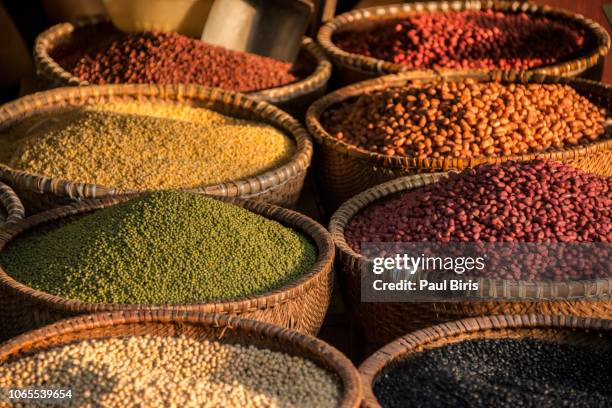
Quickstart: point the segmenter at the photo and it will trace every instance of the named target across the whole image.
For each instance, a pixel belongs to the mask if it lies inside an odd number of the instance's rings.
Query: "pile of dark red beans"
[[[484,165],[453,174],[437,183],[403,193],[371,206],[355,216],[346,227],[345,236],[350,246],[359,253],[362,242],[440,242],[557,243],[612,243],[612,178],[587,173],[569,166],[549,161],[535,160],[526,162],[508,162],[498,165]],[[527,280],[542,279],[555,280],[607,277],[610,272],[606,261],[605,265],[579,270],[567,270],[563,267],[542,269],[536,277],[533,270],[517,270],[513,269],[487,272],[489,277]]]
[[[576,55],[589,39],[582,28],[563,22],[554,20],[541,16],[530,16],[524,13],[509,13],[487,10],[485,11],[468,11],[452,13],[428,13],[399,20],[388,21],[365,32],[345,31],[337,33],[333,39],[334,43],[343,50],[403,65],[413,69],[450,68],[455,69],[527,69],[562,62]]]
[[[80,79],[93,84],[116,84],[120,83],[139,84],[149,83],[166,84],[195,84],[216,87],[227,90],[246,92],[281,86],[297,80],[291,70],[292,64],[253,54],[235,51],[214,45],[173,32],[143,32],[141,33],[115,33],[105,40],[97,43],[92,48],[79,48],[59,60],[62,66]]]

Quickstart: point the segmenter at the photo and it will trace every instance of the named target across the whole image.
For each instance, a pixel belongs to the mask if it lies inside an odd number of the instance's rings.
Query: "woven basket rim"
[[[382,347],[360,365],[359,370],[363,386],[364,402],[363,407],[376,408],[381,407],[373,391],[373,384],[380,372],[390,364],[408,356],[416,349],[431,342],[453,336],[469,333],[485,332],[489,330],[516,329],[538,329],[542,330],[551,329],[561,329],[569,331],[580,330],[586,332],[593,330],[612,332],[612,321],[601,319],[571,316],[541,315],[529,314],[531,315],[502,315],[474,317],[437,325],[410,333]]]
[[[4,210],[5,214],[1,214],[2,216],[6,215],[6,218],[0,216],[0,228],[1,228],[8,224],[15,223],[24,218],[25,214],[25,209],[19,198],[13,190],[13,189],[4,183],[0,182],[0,207]]]
[[[79,19],[72,23],[68,22],[57,24],[40,33],[35,40],[33,55],[36,67],[39,72],[53,80],[56,84],[64,86],[81,86],[92,85],[87,81],[81,80],[66,70],[56,61],[50,55],[57,41],[61,41],[76,29],[111,22],[107,16],[101,15],[96,15]],[[326,54],[318,44],[309,37],[304,37],[301,44],[301,49],[316,62],[316,66],[311,74],[292,83],[275,87],[244,93],[254,98],[272,103],[287,102],[325,87],[331,76],[332,70],[332,65]]]
[[[103,99],[105,104],[110,100],[128,97],[141,99],[146,98],[151,102],[165,101],[169,100],[178,102],[189,101],[207,103],[216,103],[228,109],[241,110],[253,116],[250,120],[268,123],[281,130],[296,143],[296,151],[282,164],[250,177],[213,184],[182,189],[221,195],[241,195],[247,197],[273,188],[299,177],[310,164],[313,152],[313,146],[309,134],[296,119],[268,102],[255,100],[239,93],[223,91],[218,89],[191,85],[140,85],[123,84],[119,85],[109,85],[57,88],[25,96],[0,107],[0,132],[46,109],[53,109],[86,105],[93,99]],[[0,178],[12,185],[43,193],[50,193],[61,196],[67,195],[71,198],[94,198],[102,196],[133,192],[119,190],[109,186],[58,179],[15,169],[0,163]]]
[[[239,314],[276,307],[297,298],[317,285],[320,279],[330,273],[335,254],[333,241],[328,231],[321,225],[307,216],[288,209],[263,202],[230,197],[206,196],[220,201],[236,205],[264,217],[281,223],[304,233],[316,246],[318,251],[317,258],[310,271],[279,288],[256,295],[246,296],[236,299],[187,304],[113,304],[97,303],[68,299],[37,290],[19,282],[12,277],[0,265],[0,288],[4,288],[18,298],[24,298],[52,309],[64,312],[85,314],[103,311],[128,310],[168,310],[176,312],[210,312]],[[86,200],[38,213],[6,227],[0,236],[0,251],[20,234],[34,228],[69,216],[78,215],[104,208],[135,198],[140,194],[127,194],[125,195]]]
[[[82,333],[90,330],[115,326],[126,326],[126,335],[129,336],[129,326],[156,323],[172,325],[195,325],[209,329],[224,328],[216,340],[222,342],[226,337],[241,332],[271,341],[277,341],[283,344],[292,344],[297,348],[305,351],[310,358],[304,357],[312,361],[313,357],[319,358],[325,362],[328,370],[336,374],[340,379],[343,390],[338,406],[345,408],[358,408],[362,398],[362,389],[358,371],[348,358],[335,348],[316,337],[285,328],[258,321],[235,317],[230,315],[210,313],[175,313],[171,311],[119,311],[111,313],[100,313],[66,319],[31,331],[9,340],[0,346],[0,361],[22,353],[46,339],[74,333],[77,338],[83,338]],[[248,344],[248,340],[241,343]]]
[[[395,73],[410,70],[406,66],[345,51],[334,44],[332,39],[335,32],[350,24],[354,24],[364,21],[382,20],[400,18],[410,15],[437,12],[492,9],[501,11],[524,12],[528,14],[538,14],[554,19],[563,19],[570,20],[583,27],[595,37],[596,45],[585,56],[561,63],[534,68],[528,71],[549,74],[562,74],[579,73],[597,64],[601,58],[606,56],[610,48],[611,42],[610,37],[606,30],[596,22],[581,15],[564,10],[547,6],[540,6],[528,1],[500,1],[485,0],[476,2],[442,1],[431,1],[377,6],[354,10],[341,14],[325,24],[320,29],[317,36],[319,44],[323,47],[334,63],[366,74],[370,73],[383,74]],[[461,70],[465,73],[476,73],[487,72],[483,69]]]
[[[374,203],[395,194],[424,186],[436,182],[445,177],[448,173],[426,173],[397,178],[375,186],[360,193],[342,204],[332,216],[328,228],[330,232],[340,260],[356,266],[361,271],[366,270],[371,260],[361,254],[356,252],[348,245],[344,232],[347,225],[354,216],[362,210]],[[588,280],[556,282],[548,281],[537,281],[533,282],[497,279],[482,277],[477,279],[481,289],[479,293],[489,293],[488,297],[497,300],[510,300],[522,301],[531,300],[560,299],[564,300],[598,298],[612,295],[612,277]],[[465,301],[481,301],[490,299],[470,299]]]
[[[554,160],[561,160],[580,157],[612,148],[612,137],[600,139],[586,145],[565,147],[561,150],[553,150],[536,153],[529,153],[506,156],[485,156],[477,158],[449,157],[419,159],[413,156],[389,156],[363,149],[340,140],[331,135],[322,125],[321,115],[331,107],[350,98],[374,91],[404,86],[414,81],[431,82],[439,80],[456,81],[464,79],[472,79],[483,82],[520,83],[556,83],[572,86],[588,86],[612,97],[612,85],[600,83],[584,79],[563,77],[516,71],[491,71],[487,73],[466,73],[454,70],[447,70],[443,75],[429,72],[406,72],[388,75],[350,85],[323,96],[310,106],[306,114],[306,127],[316,142],[342,155],[387,168],[403,169],[408,168],[448,169],[470,167],[483,163],[496,164],[507,160],[522,161],[538,158],[546,158]]]
[[[289,101],[318,90],[322,90],[327,84],[332,74],[332,65],[326,54],[318,44],[312,39],[308,37],[304,37],[301,48],[317,61],[316,69],[308,76],[293,83],[277,87],[246,93],[251,97],[267,101],[271,103],[279,103]]]

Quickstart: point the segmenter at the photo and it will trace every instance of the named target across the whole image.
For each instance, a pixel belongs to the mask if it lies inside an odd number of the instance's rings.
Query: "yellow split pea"
[[[9,134],[0,138],[0,160],[16,169],[71,181],[92,183],[125,190],[143,190],[193,187],[218,183],[257,175],[286,163],[296,149],[294,141],[281,131],[270,125],[232,117],[207,109],[181,105],[123,102],[105,105],[92,105],[28,119],[12,129]]]

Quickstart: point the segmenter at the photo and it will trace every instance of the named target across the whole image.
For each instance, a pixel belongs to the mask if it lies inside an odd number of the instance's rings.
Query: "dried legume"
[[[612,378],[612,352],[608,349],[592,348],[567,344],[552,343],[527,337],[527,339],[485,339],[465,341],[423,351],[399,363],[388,372],[375,380],[374,392],[381,405],[386,408],[411,406],[436,407],[554,407],[564,406],[587,407],[603,407],[612,405],[612,389],[610,385]]]
[[[48,230],[36,230],[15,240],[0,253],[0,265],[17,281],[39,290],[66,298],[89,302],[108,303],[179,304],[238,298],[276,289],[310,271],[317,257],[317,249],[310,240],[298,232],[239,207],[210,198],[188,193],[162,191],[141,196],[124,203],[102,209],[64,225]]]
[[[0,388],[19,388],[49,386],[72,390],[73,398],[64,400],[67,407],[95,406],[100,407],[281,407],[337,407],[340,396],[340,384],[335,376],[306,359],[251,346],[232,345],[211,341],[199,341],[185,337],[146,336],[88,340],[54,348],[21,358],[0,367]],[[45,406],[35,401],[31,406]]]
[[[297,79],[292,72],[292,64],[257,55],[231,50],[172,32],[165,33],[160,32],[123,33],[114,32],[89,47],[81,48],[61,46],[53,55],[64,68],[80,79],[93,84],[114,84],[123,83],[142,84],[146,83],[167,84],[191,83],[235,91],[248,92],[285,85]]]
[[[208,109],[161,104],[133,103],[123,103],[100,106],[89,106],[47,116],[38,116],[25,121],[2,138],[0,157],[3,162],[16,169],[60,179],[98,184],[114,188],[140,191],[152,189],[192,187],[223,182],[257,175],[286,163],[295,150],[295,143],[281,131],[267,124],[230,117]]]
[[[482,242],[612,242],[612,178],[587,173],[562,164],[549,161],[535,160],[527,162],[508,162],[498,165],[483,165],[454,174],[443,180],[418,189],[408,191],[366,208],[350,220],[345,231],[346,240],[353,249],[359,252],[363,242],[424,242],[431,241],[444,242],[459,241]],[[539,277],[558,281],[579,277],[566,274],[590,273],[589,278],[609,277],[610,272],[607,266],[602,269],[578,271],[567,271],[562,268],[546,271],[548,275]],[[513,271],[519,275],[508,276],[490,276],[513,279],[535,279],[530,270]]]
[[[524,13],[507,13],[487,10],[424,14],[401,19],[390,20],[365,31],[348,30],[335,34],[333,41],[343,50],[403,65],[412,69],[446,68],[461,69],[528,69],[562,62],[576,56],[592,42],[582,27],[541,16],[530,16]]]
[[[325,112],[322,118],[323,126],[337,139],[366,150],[391,156],[412,156],[422,158],[454,157],[475,158],[485,156],[505,156],[560,149],[565,147],[586,144],[603,136],[606,111],[596,106],[569,86],[557,84],[518,84],[482,83],[469,79],[461,81],[444,81],[394,88],[361,95],[355,100],[350,100]]]

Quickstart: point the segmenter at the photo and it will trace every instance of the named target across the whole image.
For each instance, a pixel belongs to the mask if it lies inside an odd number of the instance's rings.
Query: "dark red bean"
[[[540,16],[530,16],[524,13],[506,13],[487,10],[444,13],[423,14],[400,20],[391,20],[364,32],[349,30],[337,33],[333,40],[336,45],[346,51],[392,62],[414,69],[446,68],[461,69],[527,69],[556,63],[566,60],[584,48],[590,40],[582,28],[574,25]]]
[[[291,64],[252,54],[234,51],[175,33],[144,32],[135,34],[117,33],[89,49],[60,50],[64,54],[58,62],[75,76],[94,84],[121,83],[147,83],[170,84],[191,83],[222,88],[222,89],[245,92],[259,90],[287,84],[297,79],[291,72]]]
[[[534,242],[552,244],[565,242],[608,243],[612,235],[612,178],[595,175],[561,164],[549,161],[537,160],[528,162],[508,162],[498,165],[482,165],[450,176],[437,183],[403,193],[367,208],[355,216],[347,225],[345,233],[348,244],[358,252],[363,242],[420,242],[433,241],[444,242],[461,241],[484,242]],[[579,271],[570,265],[548,268],[544,265],[530,269],[524,268],[522,277],[527,278],[532,274],[557,281],[573,276],[606,277],[611,273],[606,258],[603,265],[600,258],[584,259],[588,266]],[[571,257],[546,253],[548,247],[553,251],[570,251],[574,248],[550,245],[534,248],[542,253],[540,259],[520,265],[528,265],[546,261],[546,256],[554,256],[563,263]],[[488,276],[512,278],[504,272],[488,271]],[[506,189],[507,183],[506,179],[515,183],[509,194]]]

